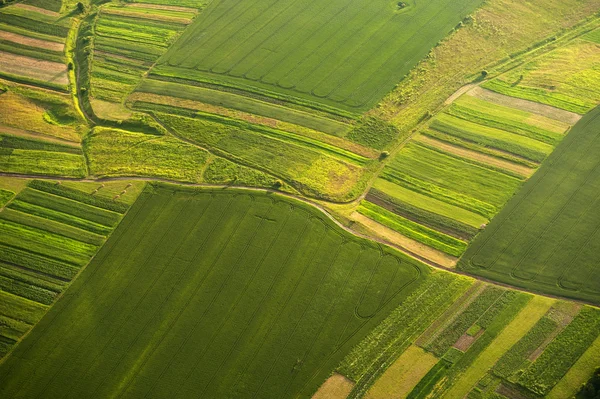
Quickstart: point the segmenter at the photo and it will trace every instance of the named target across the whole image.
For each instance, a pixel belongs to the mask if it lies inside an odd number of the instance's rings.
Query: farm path
[[[279,195],[288,198],[300,201],[316,208],[340,228],[355,236],[375,242],[379,244],[393,248],[412,258],[422,262],[432,267],[460,275],[468,277],[487,283],[514,290],[556,299],[566,299],[572,302],[580,303],[594,306],[598,305],[588,301],[566,298],[556,295],[548,294],[533,290],[517,287],[456,269],[451,267],[447,267],[427,259],[396,244],[388,242],[382,239],[358,232],[342,224],[321,205],[304,197],[271,189],[241,186],[227,185],[220,185],[201,183],[187,183],[163,178],[141,177],[84,178],[51,177],[42,175],[22,174],[0,173],[0,177],[9,177],[21,179],[32,179],[58,181],[71,181],[76,182],[91,183],[95,182],[99,183],[117,181],[132,181],[161,182],[180,185],[189,187],[210,188],[214,188],[252,191],[262,193]]]

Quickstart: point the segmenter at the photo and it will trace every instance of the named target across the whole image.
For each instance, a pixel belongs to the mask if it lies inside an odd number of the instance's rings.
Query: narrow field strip
[[[390,228],[383,225],[357,212],[350,217],[355,221],[363,225],[368,229],[374,232],[376,235],[388,240],[411,252],[442,266],[451,268],[455,266],[458,260],[458,258],[449,255],[407,237]]]
[[[479,87],[475,87],[466,94],[477,98],[508,107],[515,108],[538,114],[545,117],[573,125],[581,119],[581,115],[568,111],[556,108],[548,105],[542,104],[524,99],[514,98]]]
[[[0,30],[0,39],[6,40],[12,42],[42,49],[47,49],[59,52],[62,52],[64,49],[64,44],[50,41],[43,40],[21,35],[20,34],[8,32]]]
[[[30,328],[43,316],[45,312],[67,285],[91,259],[105,242],[106,238],[129,207],[127,204],[93,196],[78,189],[63,187],[59,184],[33,180],[10,202],[9,206],[0,210],[0,242],[0,303],[0,319],[5,316],[15,321],[7,321],[11,327],[6,333],[11,337],[11,341],[0,346],[0,357],[5,356]],[[30,204],[22,200],[36,201],[38,205]],[[105,219],[109,215],[118,215],[117,219],[111,218]],[[0,338],[5,332],[5,328],[0,328]],[[19,327],[23,321],[29,325]],[[120,213],[110,211],[106,208],[120,211]],[[58,208],[70,214],[57,211]],[[95,224],[102,221],[106,225]],[[33,187],[45,190],[37,191]],[[70,215],[77,214],[83,218]]]
[[[14,7],[28,11],[37,13],[57,18],[60,17],[60,13],[46,9],[26,4],[20,3],[19,4],[15,4]]]
[[[54,62],[45,61],[0,51],[0,72],[10,75],[24,76],[30,78],[46,82],[59,84],[65,86],[69,83],[68,78],[66,65]]]
[[[372,149],[340,137],[317,130],[303,126],[293,122],[284,122],[281,118],[265,117],[252,113],[237,110],[217,105],[210,104],[192,100],[188,100],[178,97],[173,97],[136,91],[129,96],[127,100],[131,104],[132,108],[136,109],[152,111],[157,109],[154,105],[160,105],[218,115],[235,119],[240,119],[247,122],[305,136],[343,149],[349,151],[367,158],[376,158],[381,154]],[[168,108],[161,109],[168,113]]]
[[[157,94],[190,100],[193,100],[234,109],[262,116],[268,117],[318,130],[335,136],[344,137],[350,129],[350,125],[314,114],[266,102],[232,93],[212,89],[156,80],[144,80],[136,92]]]
[[[430,145],[458,156],[480,162],[516,173],[524,177],[530,177],[536,171],[534,169],[490,156],[478,152],[452,145],[436,139],[421,135],[415,139],[417,142],[421,142]]]

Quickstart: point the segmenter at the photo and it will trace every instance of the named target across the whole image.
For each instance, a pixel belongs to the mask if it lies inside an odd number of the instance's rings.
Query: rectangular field
[[[236,88],[249,93],[258,93],[320,108],[327,107],[357,114],[369,109],[399,81],[436,43],[450,32],[462,18],[471,12],[480,4],[481,0],[457,0],[406,1],[403,8],[396,2],[385,0],[334,1],[302,0],[267,1],[253,0],[242,2],[231,0],[212,1],[153,70],[153,74]]]
[[[186,189],[157,184],[146,189],[96,257],[47,315],[0,367],[0,396],[38,398],[71,397],[104,398],[109,396],[279,398],[311,396],[350,349],[419,286],[427,271],[423,266],[387,248],[350,236],[313,208],[299,202],[251,191]]]
[[[507,283],[548,293],[600,303],[600,278],[598,273],[600,220],[598,211],[600,183],[600,166],[597,154],[600,150],[600,108],[596,108],[578,123],[541,168],[473,243],[459,264],[460,269]]]

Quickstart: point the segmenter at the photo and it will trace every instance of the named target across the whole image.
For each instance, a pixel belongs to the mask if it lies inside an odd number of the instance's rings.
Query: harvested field
[[[34,38],[0,30],[0,39],[10,41],[16,43],[39,48],[43,49],[47,49],[55,51],[64,51],[64,44],[62,43],[53,42]]]
[[[39,81],[54,83],[65,86],[69,84],[67,69],[66,65],[54,62],[39,60],[33,58],[22,56],[0,51],[0,73],[5,73],[11,75],[25,76]]]
[[[327,379],[319,389],[312,397],[312,399],[345,399],[351,391],[354,385],[354,383],[345,377],[335,372],[332,376]]]
[[[20,3],[14,5],[14,7],[19,8],[24,10],[41,14],[57,18],[60,17],[60,13],[46,9],[26,4]]]

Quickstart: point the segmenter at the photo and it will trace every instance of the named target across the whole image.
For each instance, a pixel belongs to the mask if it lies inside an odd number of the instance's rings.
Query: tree
[[[76,6],[77,9],[79,13],[84,13],[85,11],[85,6],[82,2],[78,2]]]

